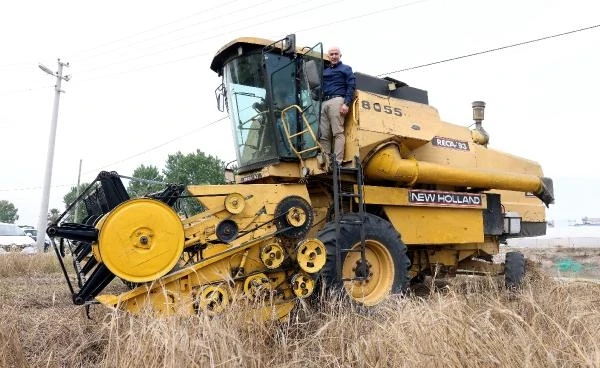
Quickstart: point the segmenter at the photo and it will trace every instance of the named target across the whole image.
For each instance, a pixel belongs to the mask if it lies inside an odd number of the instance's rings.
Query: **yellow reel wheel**
[[[298,246],[296,255],[298,264],[302,270],[308,273],[315,273],[320,271],[326,263],[327,257],[326,247],[319,239],[311,238],[312,239],[307,239],[301,242]]]
[[[251,298],[254,298],[265,293],[266,292],[271,290],[271,286],[269,278],[263,273],[252,275],[246,278],[244,282],[244,294]]]
[[[99,227],[98,248],[102,261],[113,274],[127,281],[140,283],[155,280],[165,275],[175,266],[182,253],[184,245],[184,232],[182,224],[177,214],[168,206],[162,202],[146,198],[130,200],[121,204],[111,211]]]
[[[199,295],[199,299],[198,304],[199,309],[206,313],[210,315],[214,315],[218,314],[222,312],[226,309],[230,302],[230,295],[228,291],[225,287],[219,286],[209,285],[202,289]]]
[[[100,254],[99,247],[97,242],[93,242],[92,245],[92,254],[94,257],[98,262],[98,263],[102,263],[101,255]],[[97,229],[101,229],[103,225],[106,218],[107,218],[108,214],[104,214],[98,221],[95,225]]]
[[[245,206],[245,199],[241,194],[237,193],[232,193],[227,195],[224,202],[225,209],[229,212],[233,214],[239,214],[244,210]]]
[[[291,284],[292,282],[292,289],[295,295],[299,298],[306,298],[310,296],[314,292],[315,286],[315,281],[310,275],[303,273],[298,273],[292,277]]]
[[[260,256],[261,260],[266,267],[270,269],[275,269],[279,267],[283,262],[285,258],[285,252],[282,246],[277,243],[270,243],[263,246],[260,251]]]

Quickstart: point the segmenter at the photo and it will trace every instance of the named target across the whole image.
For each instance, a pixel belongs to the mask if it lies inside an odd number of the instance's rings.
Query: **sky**
[[[56,80],[38,68],[38,62],[57,71],[57,58],[69,63],[70,82],[63,82],[59,111],[49,208],[65,209],[62,198],[77,181],[80,159],[82,164],[82,182],[92,181],[100,170],[110,170],[129,176],[141,164],[163,167],[168,155],[180,151],[187,154],[198,149],[228,162],[235,159],[229,123],[217,109],[214,91],[221,79],[208,66],[219,47],[236,38],[250,36],[277,40],[295,32],[299,46],[312,46],[322,41],[325,49],[334,45],[341,47],[343,61],[360,73],[378,75],[589,27],[600,25],[600,3],[587,0],[532,0],[526,1],[426,0],[352,1],[224,0],[220,2],[138,0],[89,2],[71,0],[39,1],[25,0],[3,3],[0,15],[1,52],[0,70],[0,199],[8,200],[18,208],[19,224],[38,225]],[[487,103],[484,127],[491,137],[489,147],[540,162],[545,175],[554,179],[556,202],[548,211],[547,218],[558,221],[600,216],[600,165],[598,159],[598,102],[600,95],[600,50],[600,27],[484,54],[387,75],[429,92],[429,104],[437,108],[443,121],[466,126],[472,125],[471,101],[482,100]]]

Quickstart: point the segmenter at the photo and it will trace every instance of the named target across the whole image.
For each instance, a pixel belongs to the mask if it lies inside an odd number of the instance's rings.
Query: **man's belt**
[[[326,101],[336,97],[345,97],[342,95],[327,95],[323,96],[323,97],[322,101]]]

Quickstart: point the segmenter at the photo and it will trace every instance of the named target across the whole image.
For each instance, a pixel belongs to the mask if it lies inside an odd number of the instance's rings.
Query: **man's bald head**
[[[341,52],[340,48],[336,46],[333,46],[329,48],[328,52],[328,56],[331,63],[332,64],[337,64],[340,60],[342,55]]]

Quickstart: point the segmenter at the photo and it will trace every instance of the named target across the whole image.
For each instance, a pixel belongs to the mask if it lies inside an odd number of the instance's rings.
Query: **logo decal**
[[[256,180],[262,178],[262,173],[260,172],[256,172],[251,174],[250,174],[241,178],[240,181],[242,183]]]
[[[457,140],[449,138],[441,137],[436,136],[432,138],[431,145],[447,148],[453,149],[461,151],[470,151],[468,142],[464,141]]]
[[[409,190],[408,194],[410,203],[418,205],[445,206],[481,207],[482,203],[482,194],[465,193],[432,191],[422,190]]]

